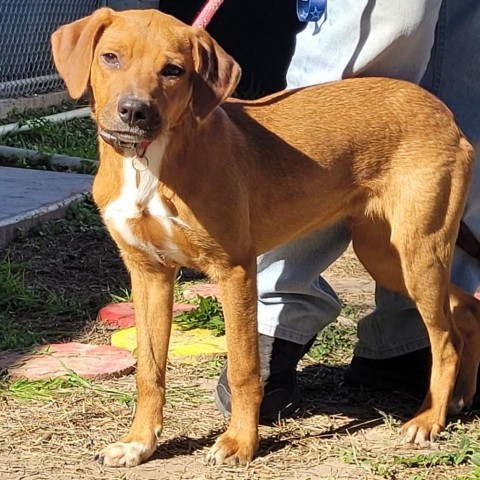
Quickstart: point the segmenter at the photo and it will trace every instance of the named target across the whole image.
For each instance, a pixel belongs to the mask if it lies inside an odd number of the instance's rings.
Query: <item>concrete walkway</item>
[[[0,248],[14,239],[18,229],[27,231],[38,224],[63,217],[69,204],[74,200],[81,199],[83,195],[91,190],[93,176],[82,174],[57,172],[7,167],[0,167]]]

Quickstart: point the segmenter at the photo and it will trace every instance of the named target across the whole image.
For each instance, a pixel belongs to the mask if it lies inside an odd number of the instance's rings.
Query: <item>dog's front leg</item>
[[[156,449],[158,438],[161,434],[163,423],[163,408],[165,401],[165,373],[172,317],[173,289],[176,270],[164,267],[154,269],[147,267],[140,269],[126,261],[131,273],[137,332],[138,355],[137,370],[137,381],[138,395],[135,418],[128,434],[118,442],[111,444],[100,452],[96,458],[104,464],[110,466],[135,466],[148,459]]]
[[[263,394],[263,390],[260,380],[257,321],[256,259],[252,258],[248,263],[231,268],[219,283],[225,317],[228,355],[228,379],[232,396],[232,414],[228,430],[218,438],[208,455],[208,461],[213,464],[228,463],[246,463],[252,460],[258,445],[258,431],[259,409]]]

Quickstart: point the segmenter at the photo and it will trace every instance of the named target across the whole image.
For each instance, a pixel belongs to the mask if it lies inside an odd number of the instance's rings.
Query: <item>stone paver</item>
[[[23,354],[16,352],[0,352],[0,369],[7,368],[12,378],[25,378],[29,380],[35,380],[60,377],[68,375],[70,370],[85,378],[105,378],[122,376],[132,372],[136,362],[131,352],[125,349],[107,345],[94,345],[74,343],[43,345],[36,353],[28,354]]]
[[[218,285],[209,283],[198,283],[192,285],[188,288],[183,291],[183,297],[187,300],[194,299],[198,295],[205,297],[210,296],[216,298],[221,301]]]
[[[110,326],[122,328],[128,328],[135,325],[135,317],[134,306],[132,302],[121,302],[123,303],[109,304],[101,309],[98,314],[98,319],[105,324]],[[190,311],[195,308],[196,305],[175,303],[173,306],[173,314],[174,316],[180,313]]]
[[[197,363],[216,355],[222,354],[226,354],[226,340],[225,336],[217,337],[213,336],[210,330],[202,329],[182,330],[178,326],[173,325],[170,342],[168,357],[170,361],[176,361],[182,363]],[[133,327],[112,333],[112,345],[127,349],[134,352],[137,346],[136,328]]]

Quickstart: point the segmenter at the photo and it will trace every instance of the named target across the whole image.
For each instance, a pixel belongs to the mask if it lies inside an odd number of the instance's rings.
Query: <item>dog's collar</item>
[[[104,130],[100,130],[99,135],[105,142],[112,146],[115,150],[119,151],[124,155],[132,158],[132,165],[135,170],[142,171],[148,169],[149,161],[145,154],[147,147],[153,142],[150,140],[145,140],[138,142],[130,142],[119,139],[118,137]]]

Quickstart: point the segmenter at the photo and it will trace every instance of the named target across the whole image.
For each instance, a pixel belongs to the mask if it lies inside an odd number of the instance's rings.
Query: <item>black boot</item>
[[[353,386],[362,386],[372,388],[377,390],[394,391],[402,391],[419,395],[425,395],[429,388],[432,361],[430,348],[428,347],[403,355],[387,359],[370,359],[358,356],[354,356],[344,375],[345,382]],[[480,409],[480,369],[477,378],[477,389],[472,402],[471,409],[476,410]]]
[[[316,335],[304,345],[260,334],[259,335],[260,370],[262,381],[264,385],[264,396],[260,409],[260,419],[264,421],[271,421],[291,415],[298,407],[300,402],[300,395],[298,385],[296,368],[299,361],[309,350],[315,341]],[[219,376],[215,392],[215,402],[218,409],[223,415],[227,416],[231,415],[231,393],[227,377],[227,364]]]
[[[344,379],[346,383],[354,386],[364,386],[378,390],[393,391],[403,391],[415,394],[424,394],[428,391],[431,368],[431,353],[430,348],[424,348],[406,354],[386,359],[371,359],[359,356],[354,356],[344,375]]]

